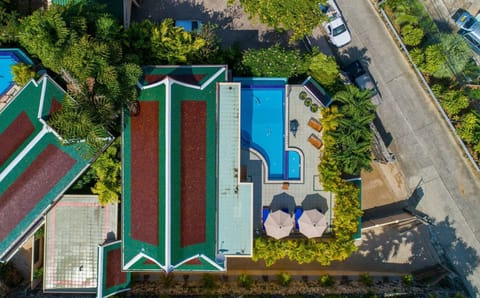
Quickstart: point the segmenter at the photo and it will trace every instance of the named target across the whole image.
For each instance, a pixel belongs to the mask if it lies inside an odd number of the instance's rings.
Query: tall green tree
[[[0,44],[7,44],[16,41],[17,37],[19,24],[18,23],[18,13],[14,11],[9,11],[4,7],[0,7]]]
[[[371,161],[372,163],[371,149],[373,138],[373,134],[368,125],[374,120],[376,107],[371,101],[371,92],[368,90],[361,90],[348,84],[345,91],[338,92],[335,96],[335,101],[339,103],[339,110],[343,117],[338,119],[338,125],[336,129],[327,133],[335,139],[334,150],[332,153],[337,161],[342,171],[347,174],[355,175],[360,173],[362,169],[371,170]]]
[[[111,15],[105,13],[100,5],[84,1],[64,6],[52,6],[45,10],[39,10],[20,20],[19,39],[20,43],[33,55],[38,57],[45,67],[61,75],[66,83],[67,89],[71,98],[64,101],[65,107],[56,112],[49,120],[49,124],[57,130],[67,143],[78,141],[92,142],[90,148],[102,148],[103,140],[108,131],[116,133],[120,132],[119,121],[122,109],[135,99],[137,94],[136,83],[142,72],[139,66],[127,62],[123,55],[123,46],[120,40],[123,35],[122,28]],[[95,141],[95,137],[101,138]]]
[[[168,64],[185,64],[196,55],[206,43],[204,39],[199,38],[195,38],[191,32],[188,32],[179,27],[175,27],[172,19],[166,19],[158,26],[153,27],[151,34],[152,34],[151,39],[153,55],[156,59],[156,63],[161,64],[167,63]]]
[[[25,18],[20,21],[20,27],[18,36],[21,44],[31,54],[38,57],[45,66],[58,73],[63,65],[58,61],[63,57],[64,51],[71,40],[71,33],[62,15],[64,8],[60,6],[53,6],[47,10],[37,10],[31,15]]]
[[[238,0],[245,12],[249,14],[250,18],[258,18],[260,22],[269,26],[277,30],[286,30],[292,33],[290,40],[292,42],[302,39],[305,35],[309,36],[312,32],[322,21],[326,19],[319,9],[319,3],[325,4],[325,0],[304,0],[300,1],[294,0]],[[231,4],[235,0],[229,0]]]

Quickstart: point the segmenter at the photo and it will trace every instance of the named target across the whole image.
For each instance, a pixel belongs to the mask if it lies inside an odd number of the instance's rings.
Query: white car
[[[347,26],[338,8],[333,0],[328,0],[326,6],[320,4],[319,6],[322,12],[326,14],[329,20],[323,24],[323,25],[331,43],[335,46],[339,48],[348,44],[351,40],[351,36]]]

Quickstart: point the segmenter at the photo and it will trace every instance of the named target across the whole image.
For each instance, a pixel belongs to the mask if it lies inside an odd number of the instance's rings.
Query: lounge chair
[[[303,212],[303,211],[302,207],[298,206],[295,209],[295,229],[298,230],[299,228],[299,226],[298,221]]]
[[[314,129],[318,132],[321,132],[323,128],[322,124],[315,118],[311,117],[308,123],[308,125]]]
[[[308,139],[308,140],[315,148],[319,149],[323,146],[323,142],[314,134],[311,134]]]
[[[264,224],[268,216],[271,211],[270,207],[266,206],[264,206],[262,210],[262,224]]]

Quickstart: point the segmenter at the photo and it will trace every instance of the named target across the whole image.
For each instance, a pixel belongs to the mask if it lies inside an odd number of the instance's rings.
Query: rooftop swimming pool
[[[234,81],[241,83],[241,133],[242,147],[252,149],[258,152],[266,162],[269,180],[298,180],[301,178],[300,171],[301,163],[300,154],[296,151],[287,150],[285,137],[286,131],[286,96],[285,91],[286,79],[278,78],[234,78]]]
[[[14,85],[13,76],[11,70],[11,66],[21,62],[28,64],[34,64],[21,50],[17,49],[0,49],[0,97],[6,94],[10,88]]]

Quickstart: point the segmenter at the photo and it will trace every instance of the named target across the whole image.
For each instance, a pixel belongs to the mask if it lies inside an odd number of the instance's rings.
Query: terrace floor
[[[334,202],[332,193],[323,190],[319,180],[317,168],[320,160],[320,155],[321,151],[316,148],[308,141],[308,137],[313,133],[321,139],[321,133],[319,133],[307,125],[311,117],[318,119],[320,118],[320,112],[313,113],[299,98],[299,93],[304,90],[302,85],[288,85],[286,94],[287,98],[286,104],[288,108],[285,122],[287,135],[286,136],[287,147],[294,147],[299,149],[303,154],[302,168],[303,174],[303,180],[299,181],[290,181],[287,190],[282,181],[275,183],[264,183],[265,170],[260,159],[253,153],[242,149],[242,160],[249,160],[247,167],[247,180],[255,183],[253,189],[254,197],[254,228],[262,229],[262,206],[270,206],[274,196],[284,193],[294,197],[296,207],[301,205],[306,196],[313,197],[320,201],[321,208],[329,221],[329,231],[333,218],[333,206]],[[297,120],[299,124],[295,137],[288,127],[289,121],[295,119]]]

